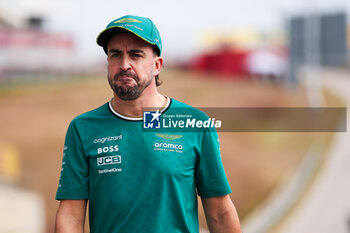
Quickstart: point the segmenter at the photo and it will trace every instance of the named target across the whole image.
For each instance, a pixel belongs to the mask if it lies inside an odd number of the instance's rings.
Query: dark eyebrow
[[[115,49],[111,49],[107,52],[110,53],[121,53],[121,50]]]
[[[144,56],[145,52],[143,50],[133,49],[128,52],[129,53],[142,53]]]
[[[134,49],[130,50],[129,49],[128,53],[140,53],[144,55],[146,53],[142,50]],[[110,53],[114,53],[118,54],[122,53],[122,51],[118,49],[111,49],[107,52]]]

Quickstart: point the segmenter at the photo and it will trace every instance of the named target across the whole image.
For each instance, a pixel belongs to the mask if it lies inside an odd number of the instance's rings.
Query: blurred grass
[[[55,81],[42,79],[36,82],[18,82],[5,85],[1,84],[0,91],[0,107],[1,111],[0,126],[0,140],[15,145],[20,153],[23,166],[20,185],[26,188],[36,191],[42,195],[46,201],[47,225],[47,232],[52,232],[58,202],[54,200],[59,176],[65,132],[70,121],[79,114],[97,107],[110,100],[112,96],[106,77],[102,76],[62,78]],[[311,144],[315,140],[330,140],[331,134],[321,133],[219,133],[220,139],[223,163],[232,189],[231,197],[237,207],[240,217],[244,218],[260,201],[264,199],[283,178],[291,176]],[[238,81],[223,79],[217,79],[213,76],[174,70],[164,70],[160,76],[164,83],[159,89],[161,93],[196,107],[307,107],[305,92],[302,88],[287,89],[276,84],[255,82],[242,79]],[[201,209],[200,214],[200,227],[206,227],[204,216]]]

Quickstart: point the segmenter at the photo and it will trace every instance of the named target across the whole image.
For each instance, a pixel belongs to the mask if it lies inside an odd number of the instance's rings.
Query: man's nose
[[[121,60],[120,67],[121,70],[126,71],[130,69],[131,68],[130,63],[130,61],[127,55],[124,55]]]

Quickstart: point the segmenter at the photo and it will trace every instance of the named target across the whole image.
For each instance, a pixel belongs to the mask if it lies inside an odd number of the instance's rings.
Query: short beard
[[[112,78],[111,78],[108,73],[108,79],[110,86],[114,92],[120,99],[125,100],[134,100],[140,97],[144,90],[149,86],[152,81],[152,77],[144,83],[140,83],[139,81],[139,77],[135,74],[129,71],[121,71],[118,73]],[[121,76],[127,76],[132,78],[136,81],[136,85],[132,86],[118,86],[117,82],[118,80]]]

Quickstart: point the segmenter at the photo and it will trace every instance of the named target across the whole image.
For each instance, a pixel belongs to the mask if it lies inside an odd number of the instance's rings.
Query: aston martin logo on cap
[[[136,19],[130,18],[123,18],[114,22],[115,24],[118,23],[142,23],[142,21]]]
[[[175,140],[183,137],[183,135],[167,134],[162,134],[156,133],[155,135],[161,138],[168,140]]]

